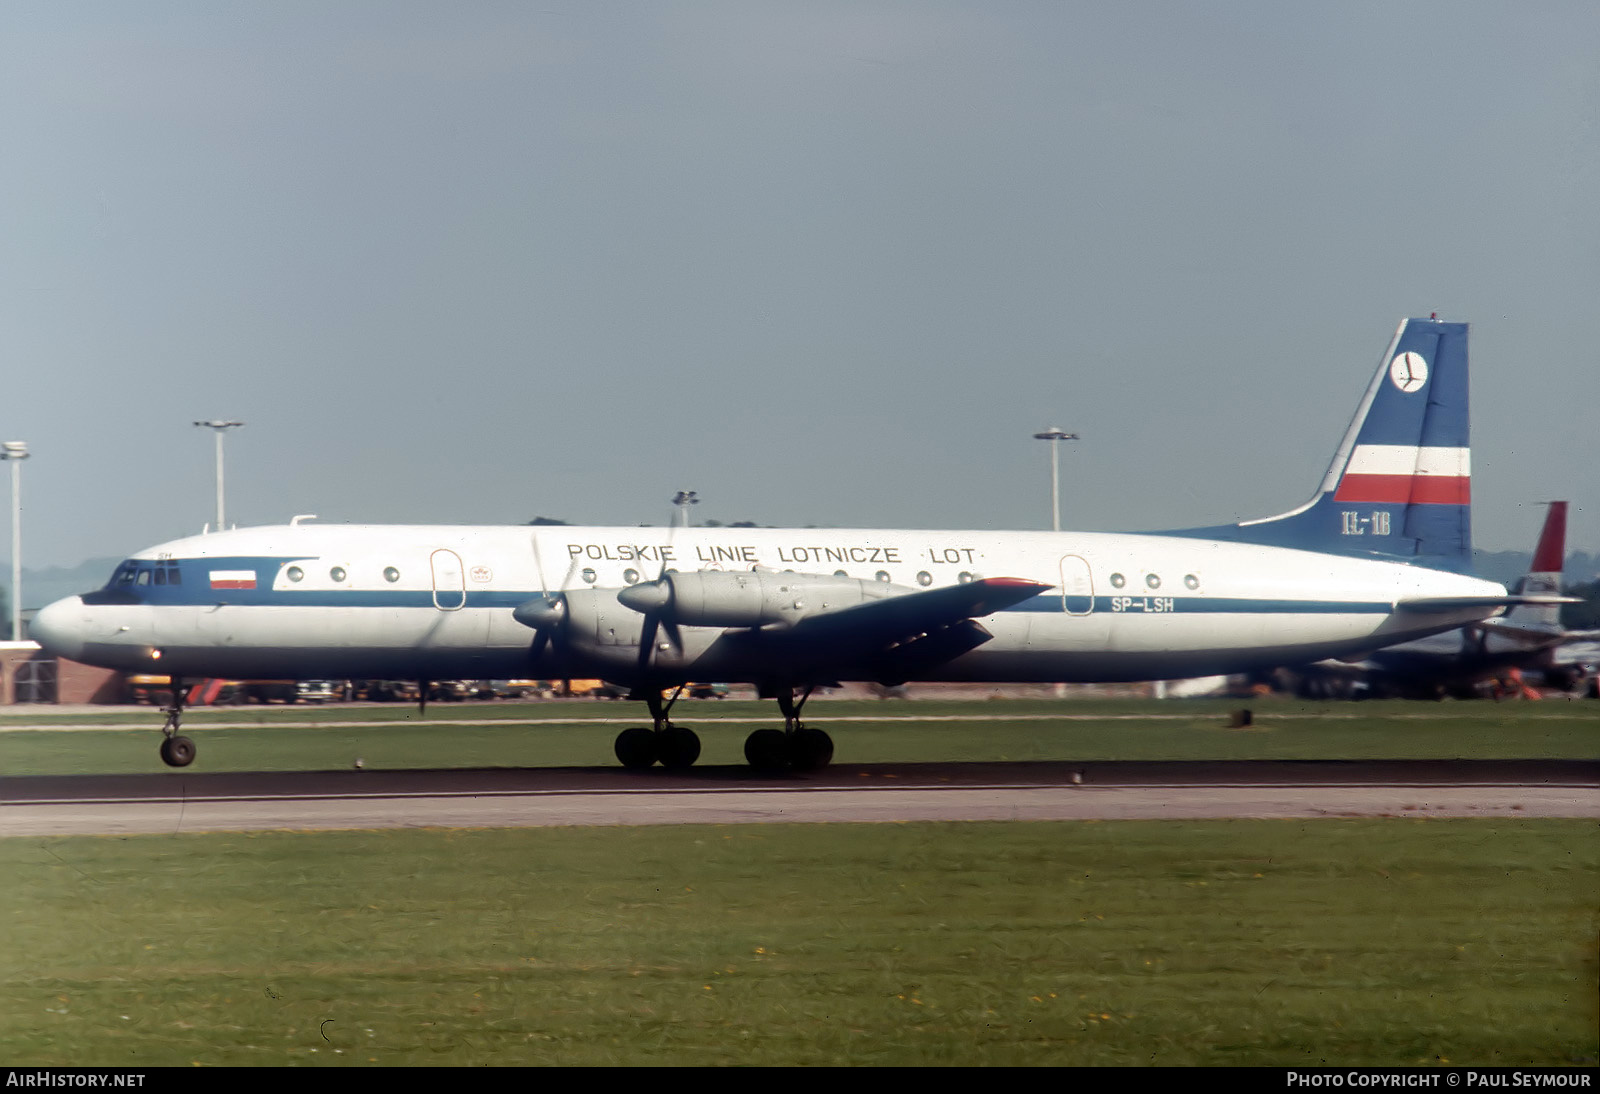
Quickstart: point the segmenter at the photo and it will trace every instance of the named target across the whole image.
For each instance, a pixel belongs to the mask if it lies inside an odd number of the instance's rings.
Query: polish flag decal
[[[252,590],[256,588],[256,573],[252,570],[221,570],[219,571],[210,571],[210,588],[214,590],[235,589]]]
[[[1470,450],[1465,447],[1432,447],[1397,445],[1358,445],[1352,453],[1335,493],[1336,501],[1353,503],[1470,505]]]

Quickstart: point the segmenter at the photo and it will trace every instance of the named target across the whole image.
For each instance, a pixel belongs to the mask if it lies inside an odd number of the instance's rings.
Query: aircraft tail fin
[[[1512,592],[1522,595],[1559,597],[1561,591],[1568,503],[1564,501],[1551,501],[1529,570],[1513,587]],[[1506,622],[1560,630],[1560,604],[1540,604],[1521,605],[1506,615]]]
[[[1313,498],[1298,508],[1278,516],[1216,527],[1185,530],[1176,534],[1356,556],[1406,560],[1436,568],[1466,571],[1471,568],[1470,485],[1467,324],[1412,318],[1400,323]]]

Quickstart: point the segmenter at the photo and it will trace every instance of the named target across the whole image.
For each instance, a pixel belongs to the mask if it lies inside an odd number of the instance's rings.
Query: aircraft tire
[[[645,727],[632,727],[621,732],[616,739],[614,749],[617,758],[624,768],[631,770],[645,770],[652,766],[658,758],[658,751],[655,731]]]
[[[753,732],[747,737],[744,748],[746,759],[750,766],[758,772],[778,772],[786,769],[790,762],[790,743],[785,733],[777,729],[761,729]]]
[[[686,727],[671,725],[662,732],[656,742],[658,749],[660,761],[664,767],[674,770],[682,770],[691,767],[699,757],[701,750],[701,743],[697,735]]]
[[[160,756],[164,763],[172,767],[185,767],[192,763],[196,754],[196,749],[192,740],[182,736],[174,736],[163,740],[160,749]]]
[[[812,771],[827,766],[832,760],[834,747],[831,737],[824,731],[806,726],[795,731],[789,743],[793,767],[799,771]]]

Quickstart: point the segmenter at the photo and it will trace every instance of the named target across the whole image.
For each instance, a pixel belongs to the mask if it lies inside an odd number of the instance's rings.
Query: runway
[[[762,777],[741,766],[632,773],[613,768],[568,768],[224,774],[174,772],[128,776],[47,776],[0,779],[0,836],[177,834],[224,831],[772,823],[1362,817],[1600,817],[1600,761],[1217,761],[1213,762],[1023,763],[840,765],[809,775]]]

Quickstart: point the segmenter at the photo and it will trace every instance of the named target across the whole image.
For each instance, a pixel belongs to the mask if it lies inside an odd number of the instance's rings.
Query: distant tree
[[[701,526],[708,528],[715,528],[722,527],[721,522],[714,519],[708,519],[703,522]]]
[[[736,528],[755,528],[760,526],[756,522],[748,521],[737,521],[729,525],[729,527]]]
[[[532,526],[563,526],[568,524],[568,522],[558,519],[540,516],[536,516],[527,523]]]

